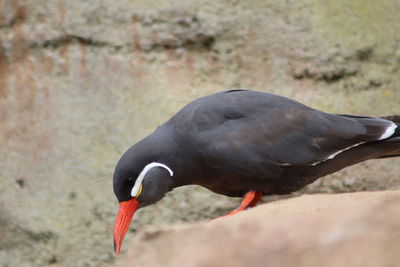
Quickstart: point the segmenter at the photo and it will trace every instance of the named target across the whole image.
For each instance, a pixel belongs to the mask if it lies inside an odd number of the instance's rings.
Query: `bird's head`
[[[172,179],[173,173],[172,169],[165,164],[160,162],[137,160],[138,158],[131,155],[133,151],[128,151],[120,160],[115,169],[113,181],[113,186],[114,192],[119,202],[120,206],[115,225],[114,232],[114,250],[118,256],[123,239],[128,229],[129,225],[136,210],[154,203],[161,199],[166,193],[172,189]]]

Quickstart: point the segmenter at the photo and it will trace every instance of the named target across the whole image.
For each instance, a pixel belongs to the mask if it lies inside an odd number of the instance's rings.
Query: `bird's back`
[[[207,173],[216,177],[205,177],[199,183],[215,191],[215,188],[223,188],[229,191],[229,183],[234,192],[236,187],[248,190],[257,186],[264,187],[264,191],[271,190],[271,184],[278,184],[292,176],[291,183],[296,184],[296,190],[304,186],[317,176],[327,175],[326,171],[319,170],[321,164],[335,162],[335,166],[323,169],[334,171],[355,163],[343,161],[331,161],[340,154],[355,147],[372,142],[379,141],[394,124],[384,119],[358,116],[329,114],[313,109],[293,100],[280,96],[261,92],[242,90],[231,90],[197,99],[186,106],[170,119],[164,126],[171,128],[180,146],[186,146],[186,151],[197,159]]]

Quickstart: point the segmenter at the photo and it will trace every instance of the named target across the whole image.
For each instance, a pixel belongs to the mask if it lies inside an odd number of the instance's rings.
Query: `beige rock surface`
[[[398,266],[400,261],[399,249],[400,239],[400,191],[384,191],[380,192],[370,192],[324,195],[309,195],[268,203],[234,216],[213,221],[184,226],[161,228],[146,231],[138,235],[132,242],[124,266],[156,267],[154,266],[221,267],[263,266],[280,267],[301,266],[316,267],[322,266],[333,267],[350,266],[355,267]]]

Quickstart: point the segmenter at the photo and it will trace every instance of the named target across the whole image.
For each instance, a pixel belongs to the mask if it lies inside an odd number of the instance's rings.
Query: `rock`
[[[145,231],[133,239],[124,265],[128,267],[166,266],[209,267],[269,266],[273,267],[296,266],[325,266],[329,267],[350,266],[354,267],[397,266],[400,260],[398,251],[400,240],[400,191],[388,191],[386,192],[354,193],[331,195],[309,195],[268,203],[234,216],[193,225],[161,228]]]

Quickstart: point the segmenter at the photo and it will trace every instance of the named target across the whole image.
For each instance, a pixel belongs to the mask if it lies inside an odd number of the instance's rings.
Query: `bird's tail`
[[[400,115],[392,115],[390,116],[385,116],[380,118],[384,119],[389,120],[394,122],[398,124],[400,123]]]
[[[393,135],[389,138],[391,141],[392,142],[400,142],[400,115],[393,115],[389,116],[385,116],[380,118],[385,119],[394,122],[397,126]]]
[[[393,135],[383,142],[392,143],[400,143],[400,115],[392,115],[390,116],[385,116],[380,118],[384,119],[389,120],[395,123],[397,126]],[[395,153],[397,154],[386,155],[378,158],[385,158],[396,157],[400,157],[400,153]]]

